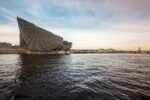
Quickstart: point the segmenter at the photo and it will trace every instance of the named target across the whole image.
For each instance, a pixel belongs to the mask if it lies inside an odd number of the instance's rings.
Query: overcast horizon
[[[150,39],[150,0],[34,0],[30,1],[26,0],[1,0],[0,7],[0,42],[9,42],[14,45],[19,43],[19,29],[17,23],[16,17],[18,16],[24,19],[33,23],[38,26],[54,33],[64,38],[64,40],[70,41],[74,44],[72,49],[91,49],[108,48],[112,48],[122,50],[137,50],[139,46],[144,50],[150,50],[150,45],[149,47]]]

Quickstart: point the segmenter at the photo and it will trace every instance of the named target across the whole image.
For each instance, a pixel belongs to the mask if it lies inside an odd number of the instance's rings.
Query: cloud
[[[75,9],[81,11],[89,11],[89,10],[99,14],[101,13],[105,13],[107,11],[117,12],[124,13],[130,13],[128,12],[137,13],[143,13],[147,12],[146,13],[150,11],[150,1],[148,0],[141,0],[143,1],[139,0],[85,0],[87,1],[83,0],[54,0],[49,2],[53,4],[54,5],[55,5],[63,7],[70,9]]]
[[[137,13],[141,14],[144,13],[148,13],[150,10],[150,1],[148,0],[112,0],[114,1],[110,0],[105,0],[106,2],[105,3],[105,7],[108,7],[105,9],[108,9],[112,11],[116,11],[124,13]]]
[[[2,6],[2,12],[5,12],[4,16],[10,20],[13,21],[14,17],[19,16],[26,18],[33,21],[33,22],[40,23],[46,20],[46,24],[50,25],[50,24],[55,27],[64,27],[75,28],[84,27],[82,28],[96,27],[100,28],[104,25],[108,25],[108,27],[110,23],[117,23],[134,22],[145,19],[149,19],[150,15],[149,13],[150,11],[150,5],[149,7],[150,1],[148,0],[112,0],[85,0],[87,1],[81,0],[34,0],[30,1],[30,2],[26,0],[18,1],[18,2],[14,0],[10,2],[14,5],[9,5],[12,6],[16,6],[14,7],[10,7],[13,9],[11,9],[7,6]],[[8,1],[3,1],[4,2],[3,4]],[[16,7],[20,7],[21,6],[19,9]],[[21,11],[19,11],[20,8]],[[23,14],[26,13],[26,15]]]
[[[9,10],[3,7],[0,7],[0,11],[1,11],[3,15],[1,16],[3,16],[9,20],[13,22],[14,22],[17,15],[18,14],[16,14]]]

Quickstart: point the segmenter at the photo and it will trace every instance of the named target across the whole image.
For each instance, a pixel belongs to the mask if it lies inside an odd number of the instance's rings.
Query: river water
[[[82,54],[60,55],[29,55],[7,54],[2,54],[0,57],[0,100],[146,100],[150,99],[150,55],[146,54]]]

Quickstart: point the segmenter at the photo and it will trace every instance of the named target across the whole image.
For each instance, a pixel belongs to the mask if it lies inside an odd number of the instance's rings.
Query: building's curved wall
[[[45,51],[62,50],[69,50],[71,48],[72,44],[71,42],[63,41],[63,38],[54,34],[53,33],[36,26],[33,24],[22,19],[17,17],[19,29],[20,29],[20,46],[27,49],[34,51]]]

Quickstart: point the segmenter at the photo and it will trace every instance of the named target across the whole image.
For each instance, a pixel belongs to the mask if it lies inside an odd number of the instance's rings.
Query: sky
[[[18,16],[33,23],[38,26],[45,29],[50,31],[57,35],[61,36],[66,40],[73,42],[73,49],[89,49],[112,48],[122,50],[137,50],[139,46],[144,50],[150,50],[150,0],[1,0],[0,3],[0,42],[9,42],[14,45],[19,43],[19,30],[16,18]]]

